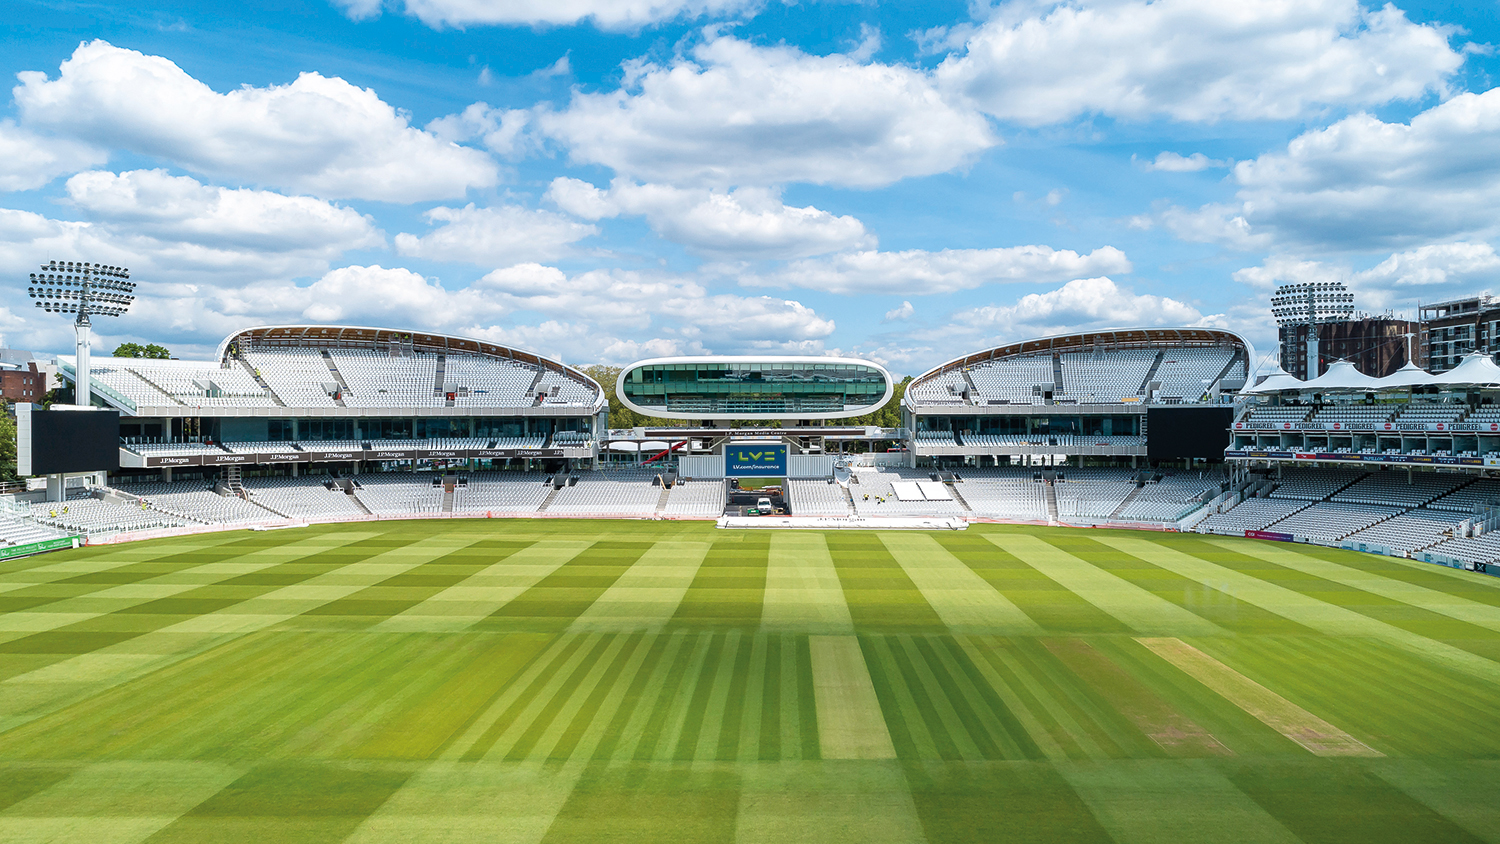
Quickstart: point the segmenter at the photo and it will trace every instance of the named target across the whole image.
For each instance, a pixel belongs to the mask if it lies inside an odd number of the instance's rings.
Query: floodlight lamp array
[[[135,284],[126,268],[87,262],[52,261],[41,266],[41,273],[30,273],[28,295],[35,300],[36,307],[50,313],[76,314],[85,317],[93,315],[104,316],[120,316],[128,310],[135,298]]]
[[[1280,326],[1307,325],[1348,319],[1354,314],[1354,297],[1342,282],[1286,284],[1278,287],[1271,300],[1271,311]]]

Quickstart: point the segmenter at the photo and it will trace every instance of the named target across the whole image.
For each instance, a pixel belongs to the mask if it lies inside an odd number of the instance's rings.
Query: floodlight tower
[[[1271,310],[1281,328],[1307,326],[1308,378],[1318,377],[1319,344],[1318,324],[1348,320],[1354,313],[1353,295],[1342,282],[1285,284],[1277,288],[1271,300]]]
[[[87,407],[91,404],[90,343],[91,315],[118,316],[126,312],[135,299],[135,282],[130,280],[128,268],[86,262],[52,261],[41,266],[42,273],[31,273],[28,292],[37,307],[49,313],[75,314],[76,352],[75,385],[75,404]]]

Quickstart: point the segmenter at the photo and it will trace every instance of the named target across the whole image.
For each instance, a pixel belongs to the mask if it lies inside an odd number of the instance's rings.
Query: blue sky
[[[580,364],[677,353],[776,351],[870,356],[907,375],[988,345],[1084,327],[1194,324],[1229,327],[1274,352],[1268,292],[1284,281],[1339,280],[1353,287],[1360,309],[1378,313],[1497,286],[1500,192],[1500,4],[1172,0],[861,3],[724,0],[360,0],[225,4],[142,2],[125,6],[12,0],[4,17],[3,69],[14,82],[0,119],[0,267],[14,280],[50,258],[131,266],[142,297],[129,316],[98,322],[99,347],[132,340],[164,343],[183,356],[206,353],[225,334],[250,324],[319,321],[439,330],[511,343]],[[13,291],[0,295],[0,329],[11,346],[67,351],[72,329]]]

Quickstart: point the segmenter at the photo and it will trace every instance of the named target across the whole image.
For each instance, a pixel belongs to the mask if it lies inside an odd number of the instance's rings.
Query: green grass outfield
[[[1500,842],[1500,578],[1331,549],[1189,535],[982,525],[959,533],[717,531],[708,523],[430,520],[200,535],[0,562],[0,842],[679,842]]]

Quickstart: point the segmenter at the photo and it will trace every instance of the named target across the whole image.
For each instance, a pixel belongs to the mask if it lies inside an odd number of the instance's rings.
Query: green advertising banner
[[[7,559],[45,552],[72,548],[81,543],[81,537],[62,537],[13,546],[0,547],[0,559]]]
[[[787,445],[781,444],[732,445],[725,446],[725,476],[730,477],[784,477],[787,473]]]

